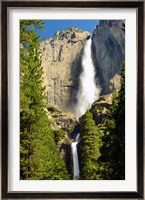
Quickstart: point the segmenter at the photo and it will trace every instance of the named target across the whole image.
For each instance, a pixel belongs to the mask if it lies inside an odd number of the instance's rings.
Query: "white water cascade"
[[[74,141],[71,145],[72,150],[73,162],[73,178],[74,180],[78,178],[79,176],[79,171],[80,173],[79,166],[78,153],[77,149],[77,145],[79,141],[80,135],[78,132],[77,138],[76,136],[75,143]]]
[[[95,71],[92,59],[91,52],[91,48],[92,40],[90,39],[88,40],[87,40],[84,50],[82,58],[82,71],[80,75],[79,82],[80,80],[79,85],[80,83],[79,90],[77,96],[78,102],[76,105],[75,110],[75,114],[77,118],[78,118],[84,114],[85,114],[86,110],[91,108],[92,105],[96,98],[98,98],[100,91],[100,89],[96,86],[95,81]]]

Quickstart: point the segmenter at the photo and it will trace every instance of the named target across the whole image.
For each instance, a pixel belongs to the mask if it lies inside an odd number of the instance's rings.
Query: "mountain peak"
[[[62,30],[57,31],[55,35],[54,34],[54,39],[60,40],[67,39],[71,39],[71,40],[75,38],[80,37],[83,33],[83,35],[87,35],[87,38],[90,34],[90,33],[86,31],[84,31],[78,28],[72,27]]]

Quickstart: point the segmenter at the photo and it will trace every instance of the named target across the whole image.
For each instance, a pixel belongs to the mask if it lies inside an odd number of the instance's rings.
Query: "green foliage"
[[[56,107],[51,105],[52,106],[49,106],[47,107],[48,111],[52,112],[53,114],[53,112],[60,113],[61,111],[57,108]]]
[[[61,129],[58,129],[53,131],[54,137],[55,142],[57,143],[57,142],[62,140],[63,139],[64,139],[65,134],[66,136],[66,132]]]
[[[125,64],[123,63],[121,75],[121,90],[118,92],[114,91],[113,95],[113,99],[111,107],[107,111],[107,118],[104,118],[103,122],[95,126],[95,123],[92,117],[92,115],[88,110],[86,113],[83,120],[81,134],[81,140],[79,145],[80,169],[80,179],[87,180],[124,180],[125,178]],[[97,107],[95,112],[100,112],[101,107]]]
[[[40,29],[43,30],[44,26],[44,25],[43,21],[39,20],[21,20],[20,23],[20,42],[23,47],[25,47],[29,45],[34,46],[32,47],[36,46],[38,47],[40,41],[39,40],[39,35],[36,34],[36,29]]]
[[[40,20],[22,20],[20,24],[21,43],[20,70],[21,74],[20,75],[21,80],[20,83],[20,121],[20,178],[24,180],[65,180],[70,179],[64,163],[56,149],[56,146],[54,140],[54,134],[51,127],[51,124],[48,120],[45,111],[46,108],[45,101],[44,87],[41,86],[43,81],[42,77],[43,73],[41,65],[41,59],[39,55],[39,37],[33,28],[41,28],[43,24]],[[26,27],[28,26],[32,28],[32,29]]]
[[[121,90],[118,92],[115,91],[113,95],[113,102],[111,107],[108,113],[108,118],[109,119],[104,122],[104,126],[106,127],[104,130],[104,135],[102,139],[103,141],[103,145],[101,149],[101,156],[99,160],[100,162],[100,166],[102,177],[102,179],[117,180],[121,180],[125,179],[125,66],[123,62],[123,64],[121,76]]]
[[[80,160],[80,179],[87,180],[96,180],[100,179],[99,171],[97,163],[100,156],[100,148],[102,144],[101,143],[101,136],[100,132],[98,128],[95,124],[95,122],[93,119],[92,114],[88,111],[87,111],[84,116],[81,133],[80,144],[80,156],[79,154]]]

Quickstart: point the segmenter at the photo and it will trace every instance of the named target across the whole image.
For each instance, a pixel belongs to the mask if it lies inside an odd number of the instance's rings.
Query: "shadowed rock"
[[[125,25],[123,20],[101,20],[99,25],[97,25],[93,33],[92,40],[92,56],[96,71],[96,83],[99,84],[102,89],[101,95],[110,93],[114,89],[114,85],[113,87],[111,86],[110,88],[110,81],[115,75],[116,74],[120,74],[122,66],[122,62],[125,58]]]

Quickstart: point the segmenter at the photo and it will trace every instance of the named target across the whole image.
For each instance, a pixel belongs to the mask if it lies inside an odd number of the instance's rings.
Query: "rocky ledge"
[[[102,123],[103,119],[107,118],[108,117],[108,113],[107,113],[109,109],[112,104],[113,95],[111,94],[107,95],[102,96],[94,102],[90,110],[90,111],[93,115],[94,121],[95,119],[96,125],[97,125],[101,123]]]

